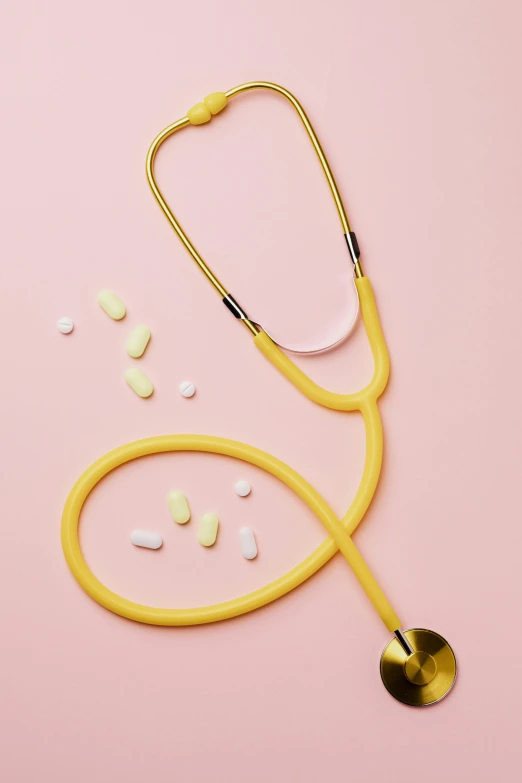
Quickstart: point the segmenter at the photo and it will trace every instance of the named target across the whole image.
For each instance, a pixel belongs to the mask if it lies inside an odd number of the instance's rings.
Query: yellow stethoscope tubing
[[[132,442],[110,452],[90,466],[73,486],[65,505],[62,520],[62,545],[67,562],[73,575],[87,594],[110,611],[132,620],[153,625],[178,626],[208,623],[231,618],[261,607],[289,592],[318,571],[340,549],[388,630],[393,632],[401,627],[400,621],[349,535],[357,526],[371,502],[378,481],[382,460],[382,429],[376,401],[386,384],[389,370],[388,356],[369,279],[363,278],[356,281],[361,299],[361,308],[375,361],[374,379],[363,392],[353,395],[339,395],[317,386],[292,363],[263,332],[254,341],[264,355],[304,393],[316,402],[338,410],[360,410],[364,418],[367,438],[366,456],[361,484],[352,505],[341,522],[317,491],[293,469],[273,456],[246,444],[213,436],[195,435],[163,435]],[[306,503],[331,535],[312,554],[287,573],[265,586],[244,596],[210,606],[181,609],[157,608],[130,601],[107,588],[91,571],[82,553],[79,538],[80,515],[86,499],[99,482],[113,470],[126,463],[144,456],[174,451],[200,451],[224,455],[248,462],[270,473],[288,486]]]
[[[308,482],[288,466],[265,452],[238,442],[210,436],[188,435],[167,435],[154,437],[121,446],[95,462],[76,482],[66,502],[62,519],[62,543],[66,559],[75,578],[92,598],[115,613],[136,621],[159,625],[192,625],[227,619],[261,607],[292,590],[319,570],[340,549],[389,631],[397,631],[401,623],[350,537],[363,517],[374,495],[382,464],[383,438],[377,400],[385,387],[389,376],[389,358],[370,283],[356,262],[355,266],[356,282],[362,313],[373,355],[375,367],[372,382],[361,391],[353,394],[338,394],[322,388],[309,379],[256,324],[243,317],[243,322],[253,334],[255,344],[280,372],[314,402],[338,411],[358,411],[362,412],[366,433],[366,454],[361,483],[351,506],[341,521]],[[110,472],[125,463],[143,456],[170,451],[201,451],[222,454],[249,462],[267,471],[285,483],[305,501],[331,535],[312,554],[286,574],[262,588],[239,598],[211,606],[187,609],[165,609],[146,606],[127,600],[107,588],[91,572],[82,554],[79,539],[79,526],[82,507],[91,490]],[[188,116],[166,127],[155,139],[148,152],[146,163],[147,178],[153,193],[164,213],[185,247],[223,299],[228,292],[205,263],[175,217],[157,185],[154,172],[154,162],[161,144],[176,131],[190,124]],[[350,231],[347,215],[331,170],[310,122],[298,100],[283,87],[269,82],[250,82],[225,92],[227,99],[252,89],[268,89],[283,95],[293,105],[303,124],[319,159],[336,205],[345,234]]]

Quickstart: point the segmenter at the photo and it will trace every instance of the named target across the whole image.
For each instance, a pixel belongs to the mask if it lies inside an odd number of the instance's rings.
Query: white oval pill
[[[180,384],[179,390],[181,394],[186,398],[191,398],[195,393],[196,389],[195,384],[189,381],[185,381]]]
[[[102,290],[98,295],[97,299],[98,303],[107,314],[114,320],[120,320],[126,315],[126,309],[124,304],[115,293],[109,290]]]
[[[141,325],[134,328],[128,339],[126,348],[128,355],[134,358],[138,358],[142,356],[147,346],[151,336],[150,331],[147,326]]]
[[[251,491],[251,486],[248,481],[242,480],[235,483],[235,490],[237,494],[241,497],[245,497],[249,495]]]
[[[168,504],[173,520],[178,524],[186,524],[190,519],[190,511],[186,497],[184,493],[178,490],[174,491],[171,491],[168,496]]]
[[[147,376],[140,370],[136,368],[129,368],[125,373],[125,378],[128,384],[140,397],[145,398],[150,397],[154,389],[153,385]]]
[[[219,521],[215,513],[207,513],[201,517],[199,524],[198,536],[198,540],[200,544],[206,547],[210,547],[215,543],[217,536]]]
[[[132,543],[136,546],[152,549],[157,549],[161,547],[163,543],[163,540],[161,535],[148,531],[138,530],[134,530],[131,534],[130,538]]]
[[[239,535],[241,550],[242,553],[245,558],[250,560],[255,558],[258,552],[254,532],[250,527],[244,527],[239,530]]]
[[[72,320],[68,317],[61,317],[57,323],[57,327],[59,331],[63,334],[68,334],[72,331],[74,326]]]

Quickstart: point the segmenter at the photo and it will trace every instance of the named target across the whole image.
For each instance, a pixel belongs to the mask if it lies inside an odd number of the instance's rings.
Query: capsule
[[[142,356],[146,349],[150,339],[151,333],[148,327],[143,325],[139,325],[134,328],[129,337],[127,342],[126,349],[129,356],[133,358],[139,358]]]
[[[136,368],[129,368],[125,373],[125,378],[128,384],[136,394],[143,398],[150,397],[154,389],[153,385],[147,376],[140,370]]]
[[[213,513],[207,513],[201,517],[199,524],[198,537],[198,541],[202,546],[209,547],[213,545],[216,541],[219,523],[218,517]]]
[[[249,560],[254,559],[257,555],[258,551],[255,536],[253,530],[249,527],[244,527],[239,530],[239,535],[241,550],[244,557]]]
[[[101,290],[97,298],[98,303],[107,314],[114,320],[120,320],[126,315],[126,309],[124,304],[115,293],[109,290]]]
[[[187,523],[190,519],[190,511],[186,497],[184,493],[178,490],[170,492],[168,496],[168,504],[173,520],[178,524],[182,525]]]
[[[158,549],[162,546],[163,542],[162,536],[153,532],[141,530],[135,530],[131,533],[130,540],[135,546],[152,549]]]

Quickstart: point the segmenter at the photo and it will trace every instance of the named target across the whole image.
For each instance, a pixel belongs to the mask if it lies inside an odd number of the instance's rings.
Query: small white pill
[[[235,490],[238,496],[245,497],[249,495],[251,491],[251,486],[249,482],[245,480],[241,480],[235,483]]]
[[[69,334],[73,329],[74,325],[72,320],[68,317],[61,317],[57,323],[57,327],[59,331],[63,334]]]
[[[241,550],[244,557],[249,560],[254,559],[257,555],[258,551],[254,533],[250,527],[244,527],[239,530],[239,535]]]
[[[190,519],[190,511],[186,497],[184,493],[178,490],[174,491],[171,491],[168,496],[168,504],[173,520],[178,524],[186,524]]]
[[[126,347],[128,355],[134,358],[139,358],[143,355],[151,337],[151,333],[148,327],[143,325],[141,325],[134,328],[128,339]]]
[[[124,304],[115,293],[109,290],[102,290],[98,295],[97,299],[98,303],[107,314],[114,320],[120,320],[126,315],[126,309]]]
[[[152,394],[154,389],[153,385],[147,376],[142,371],[137,368],[129,368],[125,373],[125,378],[128,384],[140,397],[145,398],[150,397]]]
[[[216,541],[219,523],[218,517],[213,513],[207,513],[201,517],[199,525],[198,536],[198,541],[202,546],[209,547],[213,545]]]
[[[188,398],[192,397],[195,394],[196,388],[193,382],[187,381],[183,381],[179,387],[180,392],[183,397]]]
[[[130,538],[132,543],[136,546],[152,549],[158,549],[162,546],[163,542],[162,536],[152,532],[140,530],[134,530],[131,534]]]

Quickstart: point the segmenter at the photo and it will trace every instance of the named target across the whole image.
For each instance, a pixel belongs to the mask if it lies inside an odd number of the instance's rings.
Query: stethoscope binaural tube
[[[198,624],[227,619],[261,607],[289,592],[310,577],[339,550],[343,554],[388,630],[395,634],[381,656],[381,676],[388,691],[398,700],[410,705],[423,706],[437,702],[449,692],[457,675],[455,657],[448,643],[436,633],[422,629],[403,631],[398,617],[351,538],[353,532],[362,519],[375,493],[382,465],[383,437],[377,402],[389,378],[389,358],[370,282],[363,274],[356,236],[351,230],[341,197],[331,170],[311,123],[297,99],[285,88],[269,82],[250,82],[223,93],[214,93],[191,109],[186,116],[168,126],[155,138],[148,152],[146,164],[147,177],[153,193],[169,222],[190,254],[234,316],[244,324],[253,336],[256,347],[293,385],[314,402],[337,411],[360,411],[364,420],[367,446],[362,479],[354,500],[342,520],[337,517],[313,487],[291,468],[267,453],[236,441],[201,435],[164,435],[133,442],[117,448],[93,464],[77,481],[67,499],[62,518],[62,543],[66,559],[77,581],[90,596],[108,609],[128,619],[150,624],[170,626]],[[293,105],[303,124],[321,164],[339,214],[353,268],[355,284],[375,366],[372,380],[363,390],[352,394],[338,394],[322,388],[304,374],[257,323],[250,318],[209,268],[178,222],[157,185],[154,168],[157,150],[173,133],[190,125],[203,125],[226,107],[229,99],[257,88],[272,90],[282,95]],[[171,451],[200,451],[221,454],[249,462],[269,472],[289,486],[314,512],[330,535],[308,558],[280,578],[253,593],[212,606],[187,609],[167,609],[150,607],[132,602],[112,592],[96,578],[87,565],[80,548],[78,531],[82,507],[93,488],[110,472],[126,462],[148,455]]]

